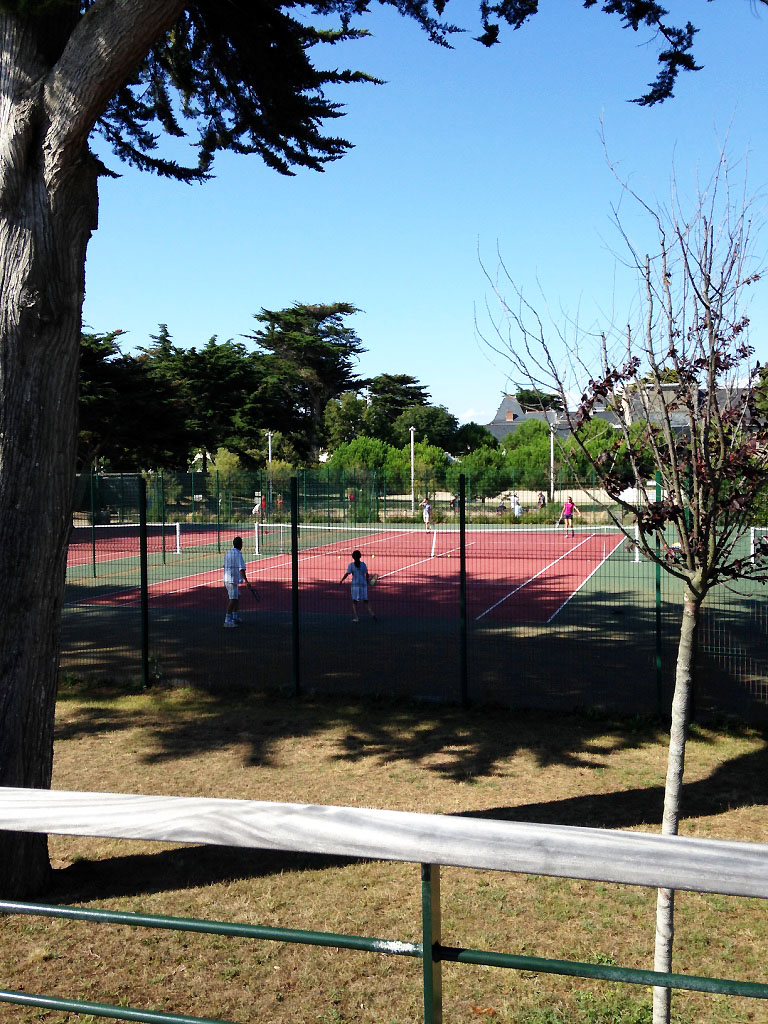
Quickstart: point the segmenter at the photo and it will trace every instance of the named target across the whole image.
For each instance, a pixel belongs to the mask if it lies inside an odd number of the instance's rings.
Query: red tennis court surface
[[[521,621],[543,623],[552,620],[626,539],[617,529],[609,532],[581,533],[572,538],[561,532],[486,531],[466,533],[467,618],[480,624]],[[380,576],[369,596],[377,616],[456,616],[459,604],[460,588],[458,531],[396,533],[382,529],[298,552],[301,612],[348,616],[351,609],[349,591],[338,583],[349,565],[351,549],[358,547],[369,571]],[[149,597],[157,606],[222,611],[227,604],[219,568],[149,585]],[[254,608],[259,611],[289,612],[291,608],[291,557],[289,553],[248,562],[247,573],[262,599]],[[87,600],[88,605],[115,606],[140,600],[137,587]],[[241,609],[249,611],[253,598],[244,588],[241,594]]]
[[[72,527],[68,549],[67,568],[74,568],[95,562],[102,563],[124,559],[138,558],[140,553],[140,529],[138,524],[112,524],[106,525]],[[152,554],[177,553],[183,548],[192,548],[215,544],[219,539],[225,547],[230,544],[233,533],[228,526],[226,530],[213,526],[182,524],[162,524],[149,523],[147,527],[147,551]]]

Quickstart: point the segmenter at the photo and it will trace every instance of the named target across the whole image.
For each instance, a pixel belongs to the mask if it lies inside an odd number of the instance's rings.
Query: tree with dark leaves
[[[762,374],[749,341],[749,321],[745,313],[750,289],[760,280],[750,203],[733,201],[745,188],[734,189],[724,156],[707,188],[700,190],[692,212],[685,216],[677,194],[669,210],[649,206],[623,181],[623,190],[652,220],[658,244],[650,256],[635,249],[618,216],[616,220],[644,300],[636,324],[605,331],[597,357],[589,357],[589,339],[560,336],[565,358],[535,310],[510,280],[514,302],[496,290],[504,311],[487,342],[507,355],[525,386],[556,391],[563,403],[572,443],[617,507],[636,525],[640,552],[682,583],[684,596],[676,665],[662,827],[663,834],[677,834],[680,815],[686,741],[694,691],[696,655],[702,607],[713,588],[740,580],[768,581],[768,540],[759,541],[751,551],[747,540],[754,511],[764,492],[768,460],[768,429],[755,404]],[[655,970],[671,972],[674,928],[674,892],[658,890]],[[617,414],[616,440],[608,447],[593,448],[584,427],[607,407]],[[669,1024],[670,989],[654,987],[653,1024]],[[660,474],[660,496],[648,478],[649,465]],[[574,393],[582,396],[577,406],[568,400]],[[619,529],[624,519],[612,512]],[[504,324],[513,324],[511,336]]]
[[[121,161],[186,182],[204,181],[218,151],[256,155],[281,174],[291,174],[299,167],[319,171],[348,151],[349,142],[324,130],[344,112],[325,92],[335,86],[375,81],[362,71],[325,69],[316,62],[317,51],[365,34],[352,22],[365,17],[367,5],[356,0],[282,4],[259,0],[0,0],[0,579],[16,581],[0,599],[0,785],[44,787],[50,786],[60,620],[77,448],[77,380],[87,243],[98,223],[98,177],[116,174],[90,150],[89,139],[100,134]],[[651,103],[670,95],[677,72],[693,65],[689,58],[693,30],[670,28],[658,3],[605,2],[602,8],[633,30],[645,25],[662,36],[661,73],[643,101]],[[0,837],[0,887],[5,896],[29,893],[45,883],[49,865],[44,837],[17,835]],[[445,0],[398,0],[396,10],[417,22],[435,43],[446,45],[457,28],[443,20]],[[482,43],[495,43],[502,22],[517,28],[537,11],[535,2],[504,0],[496,5],[481,3]],[[196,138],[198,160],[184,167],[162,151],[162,139]],[[20,575],[17,567],[28,564],[29,521],[35,521],[39,542],[34,566]]]

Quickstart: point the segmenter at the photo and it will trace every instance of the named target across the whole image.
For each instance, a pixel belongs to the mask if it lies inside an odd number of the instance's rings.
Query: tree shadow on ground
[[[622,719],[576,713],[569,714],[489,708],[466,709],[400,701],[309,698],[295,700],[275,695],[234,692],[214,695],[190,690],[181,701],[166,700],[159,690],[156,704],[137,710],[124,711],[114,705],[109,691],[102,691],[88,704],[79,708],[76,716],[64,716],[57,724],[56,741],[97,734],[104,728],[114,732],[140,728],[143,734],[139,756],[146,765],[157,765],[238,746],[246,750],[245,761],[250,766],[275,764],[275,750],[283,740],[308,740],[331,729],[340,735],[332,760],[370,765],[372,769],[394,761],[406,761],[450,781],[463,782],[494,776],[502,763],[522,750],[532,754],[538,766],[594,767],[602,754],[658,743],[667,735],[664,723],[638,717]]]
[[[603,757],[620,750],[655,746],[666,738],[666,725],[652,720],[579,714],[557,715],[538,711],[524,712],[401,705],[394,707],[382,701],[293,700],[265,695],[213,695],[192,693],[183,701],[168,701],[159,695],[157,707],[125,715],[113,713],[108,696],[81,709],[78,717],[62,725],[60,734],[68,740],[108,728],[142,728],[146,734],[145,763],[158,764],[243,744],[248,765],[271,764],[277,744],[288,738],[309,741],[326,730],[337,729],[340,741],[327,755],[330,764],[341,761],[375,770],[399,760],[451,781],[464,782],[503,776],[504,762],[520,751],[531,755],[537,767],[558,766],[599,770]],[[148,893],[294,870],[318,869],[351,862],[344,859],[217,847],[174,850],[81,862],[55,874],[54,891],[57,899],[81,900]],[[463,816],[611,828],[659,825],[664,794],[661,785],[465,812]],[[707,778],[683,785],[683,816],[691,817],[716,815],[732,809],[766,802],[764,781],[768,772],[768,734],[731,725],[730,734],[760,739],[760,747],[718,765]],[[706,734],[698,734],[697,742],[707,742]]]
[[[618,829],[639,826],[661,826],[664,791],[661,785],[610,793],[592,794],[571,798],[513,806],[504,806],[465,812],[462,816],[514,821],[522,821]],[[768,795],[765,790],[765,779],[768,772],[768,745],[764,742],[762,747],[721,764],[706,778],[683,784],[681,802],[681,820],[718,815],[738,808],[768,803]]]
[[[98,860],[81,859],[66,868],[54,870],[46,897],[60,903],[86,902],[90,900],[142,896],[173,890],[200,888],[224,882],[259,878],[293,872],[341,867],[356,862],[351,858],[280,851],[214,846],[202,846],[110,857]]]
[[[83,902],[89,900],[144,895],[165,891],[202,887],[222,882],[258,878],[294,871],[320,871],[359,862],[354,858],[266,850],[223,847],[193,847],[109,858],[95,861],[83,860],[54,873],[47,897],[58,902]],[[606,794],[595,794],[510,807],[504,806],[465,812],[457,816],[477,818],[609,828],[660,825],[664,789],[658,786]],[[763,783],[768,769],[768,745],[719,765],[709,777],[683,785],[683,819],[714,815],[766,800]]]

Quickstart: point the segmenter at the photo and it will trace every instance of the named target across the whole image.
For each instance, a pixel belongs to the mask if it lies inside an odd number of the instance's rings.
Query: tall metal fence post
[[[422,959],[424,1006],[424,1024],[442,1024],[442,980],[441,961],[435,958],[434,951],[441,941],[440,874],[439,865],[422,864],[421,869],[422,891]]]
[[[159,495],[160,512],[161,516],[162,550],[162,559],[164,566],[166,563],[166,515],[165,498],[164,475],[162,471],[159,471],[156,478],[157,484],[156,490]]]
[[[291,567],[292,589],[292,672],[294,691],[295,696],[299,696],[301,691],[300,656],[299,596],[298,524],[298,479],[293,475],[290,479],[291,517]]]
[[[96,535],[95,512],[95,480],[94,467],[92,466],[90,472],[90,507],[91,529],[91,534],[92,574],[95,579],[96,576]]]
[[[464,474],[460,474],[459,479],[459,558],[460,580],[459,596],[460,610],[460,659],[460,685],[461,701],[464,708],[469,705],[468,683],[467,606],[467,599],[466,586],[467,582],[466,567],[466,478]]]
[[[656,669],[657,713],[659,717],[663,716],[662,648],[661,586],[661,564],[657,561],[655,565],[655,642],[656,650],[655,655]],[[656,489],[655,498],[657,503],[661,503],[661,472],[656,470]],[[660,541],[657,533],[656,540],[656,555],[660,555]]]
[[[147,501],[146,482],[143,476],[139,475],[138,480],[140,555],[140,591],[141,621],[141,672],[142,686],[146,689],[149,685],[149,616],[148,593],[147,530]]]

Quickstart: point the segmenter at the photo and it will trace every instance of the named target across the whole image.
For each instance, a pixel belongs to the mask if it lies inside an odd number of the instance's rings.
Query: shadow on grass
[[[262,695],[218,696],[190,693],[187,700],[171,699],[159,692],[156,703],[144,703],[144,710],[120,714],[107,696],[82,707],[79,716],[60,727],[59,738],[140,725],[146,733],[144,763],[161,764],[238,744],[246,745],[249,765],[270,764],[276,744],[288,738],[308,740],[332,728],[341,733],[340,748],[328,755],[329,760],[368,765],[373,772],[391,761],[404,761],[453,781],[466,783],[503,775],[503,763],[517,752],[526,751],[540,767],[556,765],[599,770],[601,755],[665,742],[667,726],[645,718],[618,719],[595,715],[446,708],[401,705],[394,707],[382,701],[293,700]],[[79,862],[55,874],[54,897],[63,901],[143,894],[295,870],[317,870],[352,862],[342,858],[223,848],[194,848]],[[661,785],[465,812],[462,816],[610,828],[659,825],[664,794]],[[684,784],[682,805],[684,817],[714,816],[734,808],[766,803],[764,780],[768,774],[768,732],[730,725],[729,733],[760,738],[761,747],[719,764],[707,778]],[[697,734],[697,742],[706,742],[706,734]]]
[[[192,889],[242,879],[252,879],[291,872],[336,868],[355,862],[350,858],[304,854],[266,850],[203,846],[113,857],[100,860],[81,859],[66,868],[53,872],[51,885],[46,892],[46,898],[62,903],[145,895],[172,890]]]
[[[640,826],[661,826],[664,791],[663,786],[641,788],[512,806],[504,806],[467,812],[461,816],[514,821],[522,821],[618,829]],[[734,809],[768,802],[764,782],[768,768],[768,746],[764,738],[763,747],[721,764],[705,779],[684,783],[681,802],[683,819],[718,815]]]
[[[226,749],[236,745],[247,749],[247,765],[273,765],[275,748],[286,739],[309,739],[331,729],[342,734],[334,759],[348,763],[369,763],[373,769],[393,761],[410,762],[453,782],[470,782],[495,775],[501,763],[521,750],[531,753],[539,766],[596,768],[596,758],[618,751],[657,743],[667,736],[665,724],[642,717],[612,718],[597,714],[518,711],[502,708],[481,708],[465,710],[457,707],[380,699],[309,698],[293,699],[270,694],[185,692],[183,700],[170,698],[168,692],[160,689],[143,696],[141,704],[125,710],[116,703],[122,695],[103,689],[88,693],[88,703],[56,724],[56,741],[64,741],[101,732],[141,728],[143,737],[138,755],[146,765],[156,765]]]

